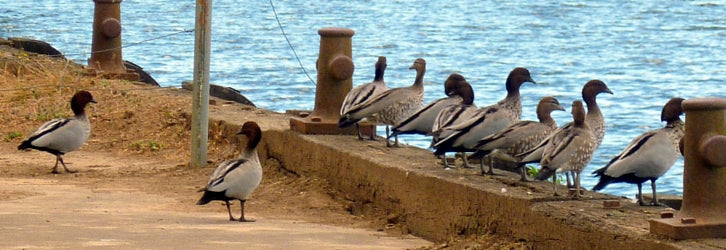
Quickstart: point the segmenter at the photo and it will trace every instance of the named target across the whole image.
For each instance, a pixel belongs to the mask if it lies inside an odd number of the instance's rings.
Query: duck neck
[[[249,155],[250,154],[255,154],[256,156],[256,149],[260,142],[262,137],[260,133],[253,133],[253,136],[249,137],[248,136],[248,140],[247,145],[243,154]]]
[[[86,105],[79,105],[75,103],[72,103],[71,106],[71,108],[74,114],[74,116],[79,117],[83,116],[84,117],[86,116],[84,106]]]
[[[244,150],[239,156],[240,159],[245,159],[249,161],[259,162],[259,156],[258,158],[257,148],[251,149],[247,148],[249,149]]]
[[[512,91],[508,91],[507,95],[504,100],[504,102],[508,103],[513,104],[519,103],[520,108],[521,106],[521,101],[520,94],[518,90],[514,90]]]
[[[473,104],[474,99],[473,96],[469,95],[461,95],[462,101],[461,103],[466,105],[470,105]]]
[[[384,69],[376,67],[375,72],[374,81],[379,82],[385,81],[384,80]]]
[[[516,83],[514,78],[509,77],[511,78],[508,78],[505,84],[505,85],[507,92],[507,99],[514,98],[519,99],[520,93],[520,86],[524,83]]]
[[[511,100],[519,100],[520,98],[520,94],[518,89],[516,89],[514,90],[508,91],[506,98],[506,99]]]
[[[74,117],[78,120],[84,121],[88,121],[88,119],[86,114],[84,110],[85,109],[80,109],[80,111],[78,111],[75,109],[73,109],[74,115]]]
[[[509,107],[511,109],[510,110],[514,111],[516,116],[520,119],[521,119],[521,114],[522,108],[520,96],[518,91],[516,91],[516,93],[509,92],[506,98],[503,100],[503,104]]]
[[[554,120],[549,113],[545,113],[545,114],[537,114],[539,122],[548,126],[553,127],[553,126],[556,127],[556,124]]]
[[[472,88],[468,83],[466,84],[461,86],[457,89],[457,93],[462,99],[462,103],[466,105],[470,105],[473,104],[474,98],[474,93]]]
[[[601,112],[596,100],[595,96],[589,96],[583,98],[587,106],[587,115],[588,117],[592,115],[601,115]]]
[[[79,115],[75,115],[75,119],[81,121],[87,122],[89,121],[88,118],[84,112],[83,114]]]
[[[425,67],[419,67],[417,68],[416,69],[417,72],[416,77],[413,86],[417,88],[423,88],[423,80],[425,73],[426,70]]]

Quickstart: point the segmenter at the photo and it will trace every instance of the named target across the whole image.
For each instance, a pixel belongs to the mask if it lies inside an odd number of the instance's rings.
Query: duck
[[[388,89],[384,79],[384,75],[387,65],[385,56],[379,56],[375,66],[375,72],[373,81],[371,82],[359,85],[349,91],[343,101],[340,111],[340,115],[341,117],[348,113],[348,111],[357,105],[361,104],[370,99],[382,93]],[[359,141],[363,139],[361,132],[359,122],[355,123]],[[375,140],[375,133],[371,133],[370,138],[371,140]]]
[[[432,137],[431,147],[440,140],[443,130],[441,129],[468,119],[478,110],[477,105],[473,103],[474,99],[474,93],[473,89],[463,76],[457,73],[452,73],[449,78],[450,79],[458,82],[456,89],[457,95],[461,97],[460,103],[442,108],[436,116],[432,125],[432,130],[430,134]],[[442,155],[445,169],[449,169],[452,167],[448,165],[445,155]],[[463,156],[465,166],[469,166],[466,159],[466,155],[462,153],[462,158]]]
[[[554,179],[555,173],[559,170],[572,172],[575,189],[576,191],[573,198],[579,198],[581,195],[580,173],[590,161],[594,152],[597,147],[597,138],[585,120],[586,115],[584,107],[581,101],[577,100],[572,102],[572,110],[573,122],[571,126],[561,129],[553,134],[552,138],[544,148],[542,158],[540,162],[541,168],[535,178],[537,180],[544,180],[552,176],[553,178],[553,192],[555,196],[559,196],[556,190],[557,183]]]
[[[440,138],[433,146],[435,150],[434,155],[439,156],[449,152],[473,152],[476,144],[480,139],[495,133],[520,120],[521,116],[522,108],[519,89],[524,82],[536,83],[532,78],[528,69],[519,66],[511,71],[507,79],[506,83],[507,96],[496,104],[484,107],[477,110],[467,120],[442,128],[441,127]]]
[[[414,113],[423,106],[424,94],[423,80],[426,70],[426,63],[423,58],[419,58],[414,61],[413,65],[409,68],[417,71],[416,77],[413,84],[407,87],[395,88],[389,89],[378,95],[348,110],[339,120],[338,127],[343,128],[351,125],[365,118],[374,123],[388,125],[393,125]],[[394,146],[399,147],[398,136],[394,136],[395,140]],[[390,132],[387,125],[386,130],[386,138],[390,137]],[[386,146],[391,148],[390,140],[386,139]]]
[[[257,147],[262,138],[262,133],[258,124],[252,120],[244,123],[239,133],[247,137],[247,144],[239,156],[235,158],[227,160],[219,164],[212,174],[206,186],[198,191],[204,192],[202,196],[196,204],[203,205],[215,200],[225,201],[228,212],[230,221],[249,222],[253,222],[256,220],[245,218],[245,203],[249,196],[259,185],[263,174],[262,169],[257,152]],[[230,200],[240,200],[241,214],[240,218],[236,219],[233,216],[230,207]]]
[[[590,79],[583,87],[581,94],[583,100],[587,106],[587,110],[586,121],[596,137],[598,148],[604,137],[606,128],[605,119],[596,99],[599,94],[604,93],[608,93],[612,95],[613,93],[604,82],[598,79]],[[515,158],[521,159],[518,163],[518,168],[524,168],[525,165],[529,163],[538,163],[541,161],[544,147],[548,144],[554,134],[553,132],[551,135],[546,138],[538,145],[523,153],[516,155]],[[571,122],[564,125],[557,130],[565,129],[573,125]],[[572,186],[568,175],[566,172],[568,187]]]
[[[476,151],[470,158],[481,158],[483,162],[484,156],[489,156],[491,160],[495,155],[501,158],[510,159],[511,161],[518,162],[513,156],[528,150],[533,147],[538,145],[542,140],[557,129],[557,124],[551,116],[551,112],[557,110],[565,111],[556,98],[549,96],[540,99],[536,109],[538,121],[527,120],[518,122],[496,133],[479,140],[475,147]],[[527,181],[526,172],[524,168],[519,168],[522,181]],[[490,159],[489,170],[486,174],[493,174],[492,165],[494,165]],[[482,170],[482,174],[484,174],[483,164],[481,164]]]
[[[464,88],[458,86],[464,84],[469,85],[461,74],[453,73],[446,80],[444,84],[444,90],[446,97],[435,100],[422,108],[410,116],[394,125],[392,128],[392,134],[389,136],[396,136],[402,134],[408,134],[431,135],[434,122],[436,117],[442,109],[461,103],[463,99],[459,89]]]
[[[75,173],[78,171],[68,169],[63,160],[62,156],[67,153],[74,151],[81,147],[86,141],[90,135],[91,131],[91,125],[85,112],[86,106],[90,103],[97,103],[90,92],[82,90],[75,93],[71,99],[70,106],[75,116],[68,118],[54,119],[44,123],[34,132],[18,146],[18,150],[26,150],[33,149],[47,152],[56,156],[56,163],[51,172],[58,175],[58,162],[62,165],[65,171],[69,173]]]
[[[641,206],[645,205],[642,198],[642,183],[649,180],[651,184],[653,198],[650,205],[659,205],[656,194],[656,180],[668,171],[680,156],[679,143],[684,135],[684,122],[679,118],[683,113],[682,105],[683,98],[676,97],[670,99],[664,106],[661,113],[661,121],[667,122],[664,127],[646,132],[635,138],[617,155],[611,159],[607,165],[592,172],[600,180],[593,188],[594,192],[601,190],[610,184],[622,182],[636,184],[638,189],[638,202]]]

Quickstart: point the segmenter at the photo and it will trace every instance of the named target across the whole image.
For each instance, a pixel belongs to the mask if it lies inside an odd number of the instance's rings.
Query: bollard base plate
[[[649,221],[650,227],[650,233],[663,236],[678,240],[704,238],[722,238],[726,237],[726,223],[697,223],[685,224],[681,218],[667,218],[663,219],[652,219]]]
[[[356,135],[357,133],[355,126],[352,126],[342,129],[338,127],[337,121],[334,122],[321,120],[308,117],[303,118],[297,117],[292,117],[290,120],[290,128],[291,130],[305,134],[335,134]],[[361,133],[364,138],[370,137],[371,134],[375,135],[376,126],[368,123],[361,123],[360,126]]]
[[[95,69],[87,68],[85,74],[85,75],[90,76],[100,76],[107,79],[118,79],[130,81],[140,81],[140,76],[139,74],[134,72],[118,73],[111,73],[100,71]]]

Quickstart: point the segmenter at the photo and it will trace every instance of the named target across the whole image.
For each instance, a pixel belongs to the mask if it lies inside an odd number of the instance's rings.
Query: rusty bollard
[[[92,54],[88,61],[88,73],[93,75],[98,74],[108,77],[115,78],[120,78],[135,81],[139,81],[139,75],[132,70],[127,70],[122,59],[122,52],[120,12],[120,4],[123,0],[94,0],[95,5],[94,10],[94,14],[92,44]]]
[[[711,238],[726,237],[726,116],[726,99],[720,98],[696,98],[683,101],[682,106],[686,115],[685,132],[682,142],[684,159],[684,170],[683,201],[681,210],[669,218],[656,219],[650,220],[650,229],[651,233],[670,237],[676,239]]]
[[[290,119],[290,126],[292,130],[307,134],[352,134],[356,133],[355,127],[351,127],[343,129],[336,127],[340,118],[340,109],[343,101],[346,95],[352,88],[352,77],[354,70],[354,66],[352,58],[352,37],[354,34],[354,30],[343,28],[324,28],[317,31],[321,37],[319,55],[317,62],[317,80],[314,110],[310,114],[303,117],[294,117]],[[375,127],[371,125],[361,126],[361,130],[363,134],[370,135],[373,131]]]

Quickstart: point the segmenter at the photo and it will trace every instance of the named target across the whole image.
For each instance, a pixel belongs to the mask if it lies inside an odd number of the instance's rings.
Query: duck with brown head
[[[456,94],[461,97],[460,103],[446,107],[440,110],[433,121],[431,134],[432,138],[431,147],[440,140],[443,127],[444,128],[450,126],[471,117],[472,114],[476,112],[478,108],[476,104],[473,103],[474,99],[474,92],[471,86],[462,75],[455,73],[450,75],[447,81],[451,80],[457,82],[456,86]],[[450,167],[445,155],[441,155],[445,169],[449,169]]]
[[[402,134],[412,134],[431,135],[435,119],[441,110],[450,106],[456,105],[462,102],[462,98],[466,95],[462,93],[469,84],[461,75],[454,73],[447,78],[444,84],[444,92],[447,97],[438,99],[430,103],[413,114],[392,127],[393,133],[389,136],[396,136]],[[470,85],[467,89],[471,89]]]
[[[553,191],[555,196],[559,196],[556,190],[557,185],[554,179],[554,175],[559,170],[573,172],[573,177],[576,191],[573,197],[580,198],[580,173],[590,161],[594,152],[597,147],[597,141],[589,126],[585,121],[585,110],[581,101],[577,100],[572,103],[572,107],[573,125],[565,129],[561,129],[554,134],[549,142],[544,148],[542,159],[540,163],[541,167],[535,179],[540,180],[544,180],[553,175]]]
[[[604,137],[606,127],[604,117],[596,100],[597,95],[601,93],[606,93],[613,94],[613,93],[602,80],[592,79],[587,82],[583,87],[581,94],[582,98],[587,105],[587,114],[585,120],[596,137],[598,148]],[[521,160],[517,163],[519,168],[524,168],[525,165],[529,163],[537,163],[541,162],[544,146],[548,144],[554,134],[553,133],[542,141],[540,144],[520,154],[515,156]],[[566,129],[572,125],[572,121],[560,127],[558,130]],[[568,172],[567,174],[566,172],[568,187],[571,186]]]
[[[612,95],[613,93],[607,86],[605,83],[600,80],[594,79],[587,82],[583,88],[582,93],[582,98],[587,106],[587,110],[586,121],[592,130],[597,139],[598,148],[604,138],[606,127],[604,117],[596,100],[597,95],[601,93],[608,93]]]
[[[96,103],[96,101],[88,91],[83,90],[78,92],[71,98],[71,108],[74,114],[74,117],[63,119],[55,119],[47,122],[42,125],[18,146],[18,150],[33,149],[44,151],[52,154],[56,156],[56,163],[51,173],[57,173],[58,163],[62,165],[66,172],[73,173],[77,172],[68,169],[63,161],[62,156],[66,153],[76,150],[83,145],[90,135],[91,131],[91,125],[85,112],[85,108],[88,103]]]
[[[371,82],[359,85],[349,91],[345,98],[341,107],[340,113],[341,117],[345,116],[352,108],[363,103],[368,100],[382,93],[388,89],[385,82],[384,77],[385,70],[387,66],[385,57],[381,55],[375,65],[375,73],[373,81]],[[355,123],[358,133],[358,138],[362,140],[363,139],[358,122]],[[375,137],[375,133],[371,133],[370,139],[373,140]]]
[[[557,110],[565,110],[556,98],[552,97],[544,97],[539,102],[536,109],[538,121],[520,121],[492,135],[486,137],[480,140],[475,147],[477,151],[470,157],[475,159],[479,158],[483,159],[488,155],[490,159],[489,164],[489,170],[488,174],[492,174],[493,158],[502,158],[509,159],[516,162],[518,160],[514,156],[531,148],[537,145],[546,137],[557,129],[557,124],[551,116],[551,112]],[[521,178],[522,181],[527,181],[526,172],[524,168],[520,168]],[[481,168],[484,175],[483,163],[482,161]]]
[[[339,120],[338,127],[343,128],[351,125],[365,118],[374,123],[386,125],[393,125],[414,113],[423,106],[424,93],[423,82],[424,75],[426,71],[426,61],[419,57],[409,69],[413,69],[417,71],[416,77],[412,86],[390,89],[348,110]],[[395,139],[395,146],[398,146],[398,137],[394,135]],[[387,139],[389,136],[388,127],[386,127],[386,131]],[[386,146],[391,146],[389,140],[386,140]]]
[[[535,83],[527,69],[519,67],[514,69],[509,73],[505,86],[507,90],[507,94],[505,98],[501,100],[496,104],[481,108],[476,111],[469,117],[462,118],[462,121],[440,129],[440,139],[433,146],[435,150],[435,155],[439,156],[449,152],[472,152],[476,150],[474,148],[480,139],[495,133],[520,120],[522,109],[520,95],[520,87],[526,82]],[[465,160],[465,167],[469,163]]]
[[[225,161],[218,165],[212,174],[205,188],[201,189],[204,193],[196,205],[204,205],[214,200],[220,200],[225,202],[228,212],[230,221],[249,222],[255,221],[245,217],[244,206],[248,197],[258,186],[262,177],[262,170],[257,151],[257,147],[262,137],[262,133],[260,128],[255,122],[249,121],[244,124],[241,130],[238,134],[244,134],[247,138],[247,144],[240,155],[236,158]],[[231,212],[230,205],[230,201],[235,199],[240,201],[241,215],[239,219],[235,219]]]
[[[667,122],[664,127],[646,132],[632,140],[623,151],[617,155],[605,166],[592,172],[595,176],[599,177],[599,182],[593,187],[593,191],[598,191],[610,184],[622,182],[636,184],[638,189],[638,204],[644,205],[642,197],[642,183],[649,180],[651,184],[653,199],[650,205],[658,205],[655,181],[667,172],[681,155],[679,150],[678,143],[684,135],[684,123],[679,117],[684,113],[681,104],[684,98],[671,98],[662,109],[661,120]]]

